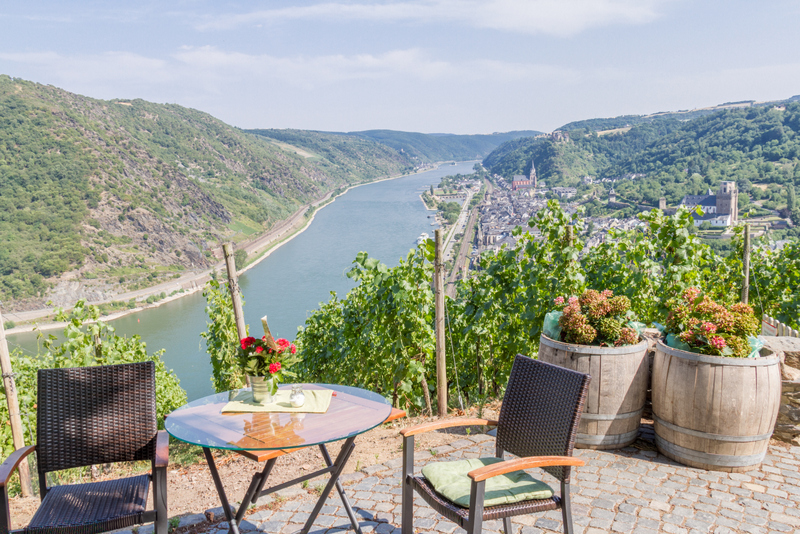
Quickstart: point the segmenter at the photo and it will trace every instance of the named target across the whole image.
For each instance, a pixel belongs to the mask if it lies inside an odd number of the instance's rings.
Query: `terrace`
[[[759,533],[798,532],[800,528],[800,448],[773,442],[760,469],[739,474],[710,471],[686,467],[670,460],[655,451],[652,425],[645,423],[639,438],[632,446],[614,451],[576,450],[576,455],[586,461],[586,466],[575,469],[572,486],[575,533],[632,532],[639,534],[672,533]],[[387,534],[400,533],[400,472],[402,461],[399,457],[344,476],[345,488],[355,509],[363,531]],[[298,533],[318,497],[305,489],[292,488],[283,491],[278,499],[248,515],[240,526],[243,532]],[[494,440],[490,435],[480,434],[450,434],[449,444],[435,448],[436,459],[450,460],[494,455]],[[512,518],[515,534],[563,533],[560,510],[543,513]],[[335,491],[313,525],[312,533],[344,532],[352,528]],[[462,532],[417,498],[415,512],[415,531],[448,534]],[[197,533],[224,534],[228,531],[220,510],[215,513],[187,515],[180,519],[179,529]],[[484,523],[484,532],[502,532],[502,521]],[[420,466],[431,458],[431,451],[418,450],[415,456]],[[536,474],[555,488],[558,484],[544,473]],[[139,528],[139,534],[149,533],[152,526]],[[206,516],[214,514],[216,521],[209,522]]]

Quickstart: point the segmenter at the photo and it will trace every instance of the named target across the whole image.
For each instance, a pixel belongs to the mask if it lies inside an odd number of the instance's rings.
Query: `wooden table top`
[[[303,384],[303,389],[334,389],[330,406],[325,414],[301,413],[221,413],[222,409],[238,390],[213,395],[196,400],[174,411],[166,418],[165,427],[169,434],[182,441],[204,447],[235,450],[272,450],[305,447],[344,439],[367,431],[386,421],[392,413],[392,408],[385,398],[374,392],[347,386],[323,384]],[[291,384],[284,384],[280,389],[291,388]]]

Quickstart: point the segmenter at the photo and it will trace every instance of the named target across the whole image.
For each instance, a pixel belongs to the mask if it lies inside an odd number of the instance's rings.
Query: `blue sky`
[[[800,7],[798,0],[726,1],[680,0],[347,0],[240,2],[210,1],[32,1],[0,3],[0,73],[55,86],[98,99],[136,98],[197,108],[241,128],[292,128],[347,131],[381,128],[426,132],[481,133],[526,129],[550,131],[572,120],[695,108],[739,100],[778,100],[800,93]]]

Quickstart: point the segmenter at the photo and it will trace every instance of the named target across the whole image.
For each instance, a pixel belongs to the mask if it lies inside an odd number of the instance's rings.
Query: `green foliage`
[[[441,202],[438,207],[440,213],[443,218],[451,225],[455,223],[459,215],[461,210],[461,206],[456,202]]]
[[[207,324],[207,331],[199,335],[205,340],[207,352],[210,356],[213,372],[211,379],[216,392],[221,392],[243,387],[245,383],[245,377],[237,359],[237,348],[240,342],[236,326],[231,295],[227,288],[222,286],[217,280],[212,278],[205,286],[203,294],[207,302],[205,310],[209,320]]]
[[[237,270],[242,268],[246,266],[247,262],[248,255],[246,250],[242,248],[235,250],[234,255],[234,259]]]
[[[348,276],[360,283],[341,301],[334,292],[330,301],[311,314],[297,337],[303,360],[297,368],[300,379],[350,384],[374,390],[390,398],[395,406],[423,407],[425,394],[423,387],[426,374],[433,378],[435,370],[432,364],[435,345],[433,330],[434,303],[430,283],[432,272],[432,241],[412,252],[394,268],[390,268],[363,252],[359,253]]]
[[[114,333],[114,328],[99,320],[99,309],[80,300],[69,313],[57,309],[56,320],[68,322],[63,333],[65,340],[58,345],[58,338],[51,334],[42,341],[46,353],[33,356],[24,355],[18,352],[12,353],[12,363],[23,421],[30,444],[35,442],[36,400],[36,374],[39,369],[50,368],[63,368],[154,361],[156,370],[156,398],[159,427],[163,428],[164,416],[186,403],[186,395],[173,371],[167,368],[161,358],[163,350],[148,355],[145,343],[138,336],[120,337]],[[0,445],[4,457],[14,450],[9,426],[0,424]],[[4,388],[0,403],[0,420],[7,421],[9,417]]]

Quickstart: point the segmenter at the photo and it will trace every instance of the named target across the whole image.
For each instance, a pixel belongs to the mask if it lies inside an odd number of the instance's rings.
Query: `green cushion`
[[[478,458],[448,462],[436,462],[427,464],[422,470],[422,474],[432,485],[437,493],[453,503],[463,507],[469,507],[471,480],[466,473],[481,467],[503,461],[498,458]],[[554,493],[550,486],[532,477],[523,471],[517,471],[486,479],[484,502],[484,507],[515,503],[520,501],[536,499],[546,499],[552,497]]]

